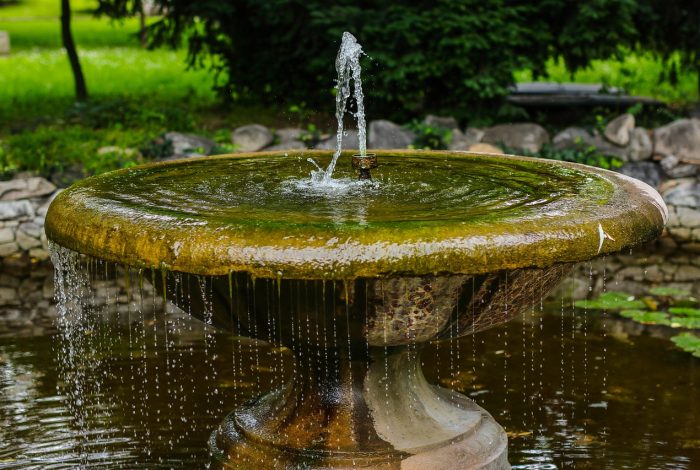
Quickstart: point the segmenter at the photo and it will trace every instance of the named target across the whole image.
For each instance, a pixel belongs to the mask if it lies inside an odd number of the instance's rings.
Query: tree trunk
[[[140,29],[140,33],[139,33],[141,45],[142,49],[147,47],[148,33],[146,27],[146,17],[143,3],[141,5],[139,13]]]
[[[62,38],[63,45],[66,50],[69,59],[75,82],[76,98],[79,101],[85,101],[88,97],[87,89],[72,34],[71,29],[71,21],[70,0],[61,0],[61,16]]]

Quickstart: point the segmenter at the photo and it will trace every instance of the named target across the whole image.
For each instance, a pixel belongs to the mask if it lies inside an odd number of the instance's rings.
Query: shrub
[[[235,0],[223,1],[157,0],[166,10],[164,17],[150,26],[151,43],[178,45],[187,37],[190,66],[204,65],[204,57],[213,56],[208,65],[226,82],[219,90],[227,98],[273,104],[306,102],[311,106],[328,110],[332,106],[333,62],[343,30],[351,31],[364,46],[367,56],[364,62],[368,113],[405,121],[406,115],[449,112],[463,118],[470,118],[495,109],[513,82],[514,70],[529,69],[538,74],[544,73],[546,60],[552,55],[562,56],[570,70],[587,65],[592,58],[609,56],[618,52],[618,44],[636,41],[633,18],[637,3],[632,0],[598,0],[594,1],[552,0],[533,2],[522,0],[498,0],[487,2],[477,0],[359,1]],[[99,0],[99,12],[115,17],[134,15],[140,8],[141,0]]]

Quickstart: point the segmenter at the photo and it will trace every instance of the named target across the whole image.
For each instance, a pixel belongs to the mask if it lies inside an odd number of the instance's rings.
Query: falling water
[[[329,183],[342,149],[342,143],[344,132],[343,119],[346,111],[347,101],[351,94],[350,81],[354,80],[354,95],[357,105],[357,111],[355,115],[358,125],[359,150],[361,155],[366,155],[366,129],[363,91],[362,91],[360,58],[363,53],[361,46],[352,34],[344,31],[341,44],[336,60],[336,68],[338,76],[337,82],[336,107],[337,130],[336,139],[336,150],[330,163],[325,171],[319,170],[312,173],[313,178],[318,182],[325,184]]]

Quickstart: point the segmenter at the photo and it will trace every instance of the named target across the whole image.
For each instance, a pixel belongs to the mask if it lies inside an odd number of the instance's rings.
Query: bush
[[[406,117],[428,113],[450,113],[464,119],[494,111],[513,82],[513,72],[522,69],[534,70],[536,74],[544,72],[546,60],[553,54],[562,56],[570,69],[582,68],[594,57],[608,57],[616,52],[620,43],[635,41],[632,18],[636,3],[631,0],[598,0],[594,1],[552,0],[533,2],[522,0],[498,0],[487,2],[477,0],[359,1],[235,0],[223,1],[157,0],[165,7],[166,15],[149,27],[152,44],[180,44],[184,36],[188,39],[189,63],[194,66],[202,65],[203,57],[214,56],[209,65],[226,83],[219,91],[227,98],[270,104],[306,102],[311,106],[329,111],[333,104],[334,59],[343,30],[355,34],[367,53],[364,65],[368,112],[372,115],[407,121]],[[126,16],[138,11],[140,0],[100,0],[99,11],[114,17]]]

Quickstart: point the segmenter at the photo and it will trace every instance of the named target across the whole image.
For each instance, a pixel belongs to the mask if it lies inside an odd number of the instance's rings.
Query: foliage
[[[606,292],[591,300],[583,300],[575,302],[575,307],[587,309],[618,311],[620,316],[631,319],[642,324],[663,325],[673,328],[700,329],[700,303],[685,290],[661,286],[649,289],[648,295],[638,299],[633,296],[623,292]],[[688,333],[684,333],[671,339],[678,346],[700,358],[700,338]]]
[[[681,349],[692,354],[692,355],[700,359],[700,337],[690,333],[686,332],[671,338],[672,342]]]
[[[382,0],[371,2],[310,0],[305,2],[294,0],[233,0],[225,1],[157,0],[167,8],[164,17],[150,26],[151,44],[180,44],[183,38],[187,38],[190,65],[199,66],[208,54],[215,58],[208,63],[214,71],[223,73],[226,84],[218,89],[227,97],[271,103],[307,101],[311,106],[330,108],[334,58],[343,30],[352,31],[364,46],[368,56],[364,62],[369,114],[393,117],[447,111],[468,118],[500,101],[514,81],[513,72],[524,69],[533,70],[536,76],[543,74],[550,55],[561,56],[570,71],[585,67],[593,59],[621,55],[618,46],[636,41],[633,18],[637,8],[635,0],[601,0],[583,3],[566,0],[531,2],[520,0],[483,2],[478,0],[398,1]],[[99,12],[114,17],[133,15],[140,9],[141,0],[99,0]]]
[[[605,169],[614,170],[620,168],[624,163],[617,157],[604,155],[597,147],[580,142],[579,145],[569,148],[557,148],[550,144],[543,145],[539,152],[530,152],[519,149],[512,149],[507,147],[504,149],[506,153],[518,154],[522,155],[576,163],[580,163]]]
[[[623,49],[623,55],[618,59],[603,59],[593,60],[588,67],[579,69],[575,73],[571,73],[562,59],[551,58],[546,61],[544,74],[536,78],[530,70],[518,70],[515,75],[516,81],[522,82],[535,80],[542,81],[550,81],[560,83],[573,82],[580,83],[601,84],[607,88],[618,87],[631,95],[652,97],[667,102],[678,104],[693,102],[699,100],[697,87],[698,77],[698,71],[686,70],[681,73],[675,73],[673,81],[669,75],[669,67],[668,62],[645,51],[633,52],[627,49]],[[681,57],[677,54],[672,54],[669,59],[670,63],[678,62]],[[614,110],[618,115],[620,110]]]
[[[415,120],[407,126],[410,130],[414,132],[415,137],[411,147],[419,149],[427,149],[440,150],[447,149],[449,144],[452,140],[452,130],[444,127],[427,124],[424,122]]]

